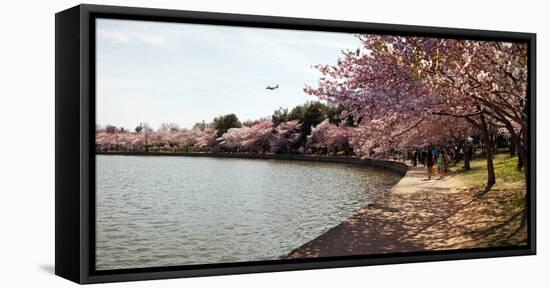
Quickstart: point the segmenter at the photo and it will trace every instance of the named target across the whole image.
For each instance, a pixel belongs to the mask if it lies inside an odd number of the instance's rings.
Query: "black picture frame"
[[[536,43],[536,33],[524,33],[432,27],[279,17],[171,10],[94,5],[83,4],[57,13],[55,17],[55,123],[56,127],[55,210],[55,274],[78,283],[93,283],[202,276],[343,267],[480,258],[528,255],[536,254]],[[411,36],[439,37],[480,40],[520,41],[528,44],[529,59],[528,96],[530,100],[529,115],[529,165],[527,169],[528,245],[519,247],[458,250],[343,257],[214,264],[95,271],[95,198],[95,150],[95,22],[96,18],[106,18],[255,27],[341,32],[392,34]]]

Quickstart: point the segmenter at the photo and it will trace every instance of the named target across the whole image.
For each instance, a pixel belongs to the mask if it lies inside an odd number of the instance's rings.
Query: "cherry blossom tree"
[[[334,151],[335,153],[339,150],[347,150],[349,143],[349,132],[348,128],[343,123],[340,126],[330,123],[329,119],[327,118],[317,125],[316,126],[312,126],[310,135],[306,137],[306,146],[314,149],[317,151]],[[281,132],[285,132],[283,129]],[[296,131],[301,129],[297,129]],[[300,137],[299,135],[296,137]]]
[[[271,147],[274,152],[290,152],[293,145],[299,142],[301,135],[301,124],[296,120],[291,121],[283,122],[276,127],[273,141],[271,143]]]
[[[145,145],[145,138],[143,134],[141,134],[135,133],[137,134],[133,134],[133,137],[131,141],[131,149],[137,151],[144,149]]]
[[[330,123],[328,119],[326,119],[316,126],[311,128],[311,132],[307,139],[306,146],[314,149],[318,151],[328,150],[328,145],[329,147],[328,141],[330,137],[331,131],[337,130],[336,125]]]
[[[266,153],[269,149],[271,143],[273,139],[273,130],[274,132],[273,123],[269,120],[264,120],[258,122],[250,127],[251,128],[247,130],[247,134],[242,144],[244,148],[249,151]]]
[[[390,149],[396,146],[408,144],[421,133],[428,132],[424,137],[434,144],[442,144],[449,141],[447,135],[459,134],[466,121],[475,131],[481,134],[486,152],[488,174],[487,189],[495,183],[492,155],[491,131],[496,127],[504,127],[513,135],[520,131],[517,141],[522,146],[527,133],[526,100],[527,61],[526,45],[518,43],[489,42],[465,40],[373,35],[358,35],[364,46],[356,51],[346,51],[341,59],[333,66],[322,65],[317,66],[323,75],[316,88],[306,87],[306,92],[333,103],[344,104],[351,109],[345,113],[353,118],[357,124],[351,141],[359,155],[367,155],[375,148]],[[443,126],[446,117],[461,121],[458,125]]]
[[[204,150],[215,147],[219,144],[218,143],[216,136],[216,131],[214,128],[210,127],[205,127],[202,129],[196,128],[191,131],[193,131],[192,138],[194,141],[193,147],[200,150]]]
[[[351,132],[349,127],[345,126],[344,124],[340,124],[340,126],[332,126],[328,133],[326,143],[329,150],[334,150],[335,152],[339,150],[343,150],[346,156],[349,154],[349,148]]]
[[[241,151],[243,147],[243,143],[244,143],[249,133],[250,127],[246,127],[235,128],[231,128],[227,130],[227,132],[222,135],[218,140],[220,143],[220,145],[230,150]]]

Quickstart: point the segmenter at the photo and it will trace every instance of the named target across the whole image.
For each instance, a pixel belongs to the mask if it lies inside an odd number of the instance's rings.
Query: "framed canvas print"
[[[535,254],[535,34],[198,12],[107,6],[81,5],[56,13],[56,274],[79,283],[91,283],[445,260]]]

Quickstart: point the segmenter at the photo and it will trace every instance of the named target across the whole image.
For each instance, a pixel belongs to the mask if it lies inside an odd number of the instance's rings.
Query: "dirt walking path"
[[[401,181],[388,192],[377,198],[374,203],[360,210],[347,220],[313,240],[293,250],[280,258],[300,258],[353,255],[364,255],[394,252],[410,252],[415,251],[490,247],[522,244],[526,242],[527,236],[523,210],[516,211],[510,210],[517,197],[517,192],[502,190],[493,190],[485,194],[467,188],[456,175],[448,176],[443,180],[427,180],[424,167],[411,167]]]

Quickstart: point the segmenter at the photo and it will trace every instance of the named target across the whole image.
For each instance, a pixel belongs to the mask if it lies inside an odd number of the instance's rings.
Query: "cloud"
[[[256,119],[270,114],[280,106],[291,108],[315,97],[305,94],[303,90],[305,84],[316,85],[320,75],[311,65],[336,63],[343,49],[355,49],[361,45],[360,41],[353,34],[293,30],[240,27],[128,20],[98,19],[97,26],[97,93],[96,102],[97,121],[102,124],[115,123],[119,126],[132,127],[144,119],[155,126],[166,121],[176,121],[183,127],[191,127],[195,122],[203,120],[209,121],[218,114],[235,113],[242,119]],[[280,88],[275,94],[265,90],[266,85],[280,83]]]
[[[151,33],[132,31],[128,30],[116,29],[102,29],[97,32],[99,38],[110,42],[116,45],[125,44],[129,44],[140,43],[150,45],[167,47],[167,42],[165,38],[160,35],[155,35]]]

